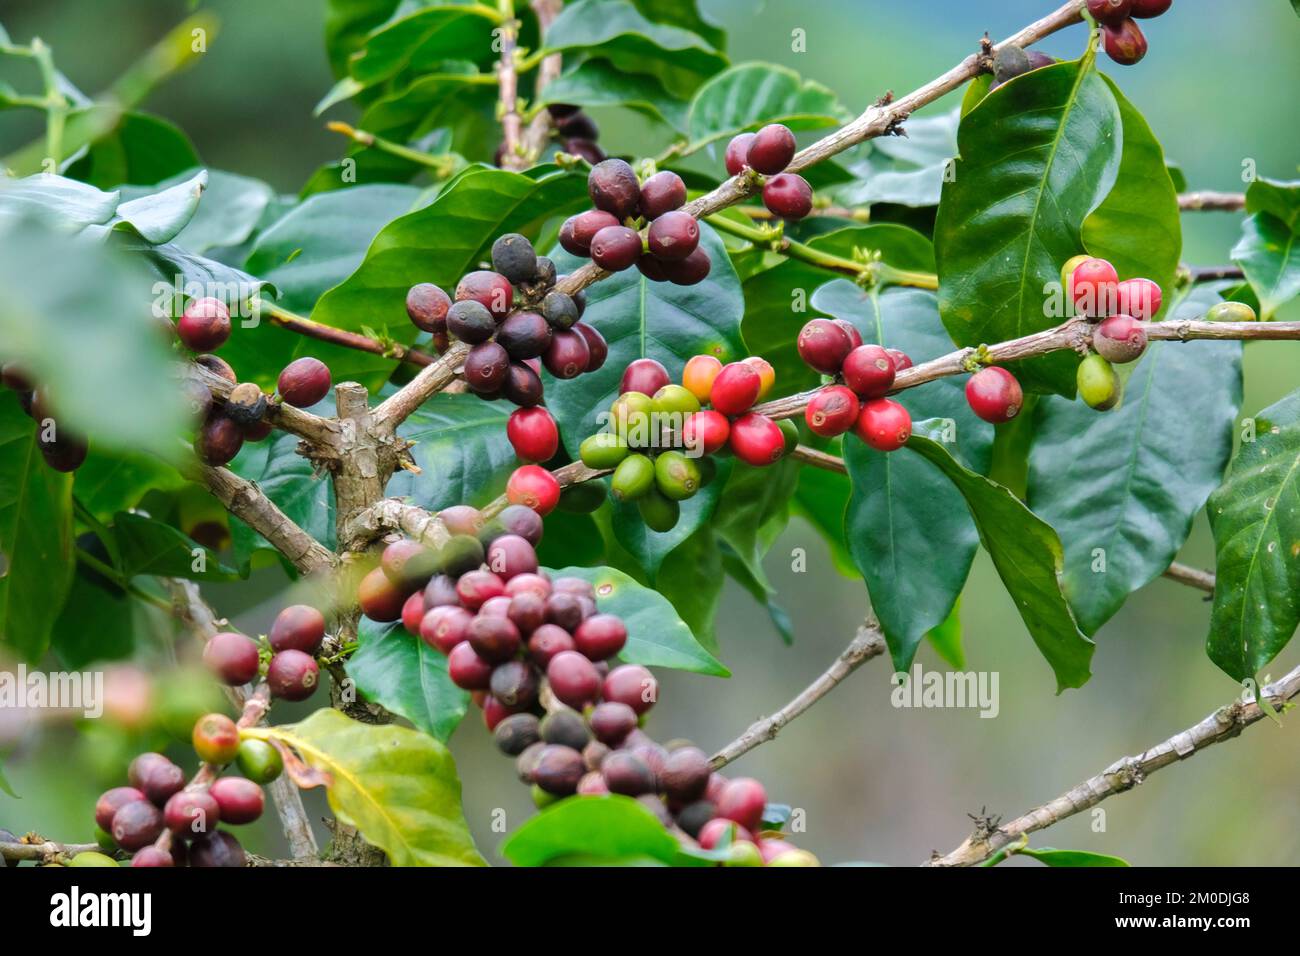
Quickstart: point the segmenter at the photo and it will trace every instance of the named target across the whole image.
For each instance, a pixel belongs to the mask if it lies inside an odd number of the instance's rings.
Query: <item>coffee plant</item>
[[[0,58],[33,67],[34,90],[0,87],[0,108],[43,118],[43,136],[5,159],[1,184],[0,629],[7,658],[75,667],[136,656],[141,633],[161,634],[181,685],[136,753],[112,752],[111,784],[64,843],[23,831],[22,805],[6,804],[0,848],[9,863],[223,867],[273,863],[242,848],[237,829],[273,811],[297,863],[479,865],[447,739],[466,715],[483,724],[539,811],[511,825],[500,852],[513,863],[818,866],[788,825],[800,780],[755,780],[730,768],[876,656],[904,673],[927,638],[943,653],[977,549],[985,549],[1058,693],[1089,682],[1097,630],[1138,590],[1163,574],[1208,594],[1207,656],[1244,694],[1206,720],[1014,820],[980,819],[970,839],[933,865],[989,864],[1021,852],[1059,863],[1097,863],[1099,855],[1028,848],[1028,836],[1280,711],[1300,692],[1300,669],[1271,681],[1268,668],[1300,624],[1300,390],[1265,409],[1241,409],[1243,341],[1300,339],[1300,324],[1276,316],[1300,291],[1300,182],[1254,177],[1243,195],[1191,193],[1119,83],[1181,15],[1170,0],[1071,0],[1001,42],[977,38],[948,71],[914,92],[853,106],[783,67],[729,61],[721,32],[690,3],[590,0],[484,4],[331,0],[326,48],[338,80],[319,110],[352,104],[360,119],[328,122],[347,147],[291,197],[237,173],[202,168],[180,129],[137,108],[141,96],[201,51],[204,12],[177,28],[133,77],[98,99],[79,93],[44,42],[0,34]],[[782,623],[761,559],[796,512],[862,577],[872,610],[839,658],[805,690],[715,750],[653,737],[661,668],[727,677],[713,621],[725,580],[736,580]],[[267,634],[240,632],[200,590],[278,564],[293,581]],[[1206,208],[1242,213],[1231,267],[1201,271],[1182,264],[1180,213]],[[675,130],[660,156],[628,156],[591,118],[592,108],[628,110]],[[1212,575],[1174,562],[1202,506],[1218,547]],[[329,800],[329,845],[319,845],[299,792],[321,787]],[[1033,44],[1071,30],[1079,55],[1058,62]],[[922,109],[954,91],[963,97],[952,112]]]

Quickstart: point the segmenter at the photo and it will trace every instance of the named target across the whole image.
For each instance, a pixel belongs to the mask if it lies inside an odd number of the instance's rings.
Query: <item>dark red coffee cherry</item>
[[[569,295],[558,290],[554,290],[547,293],[541,304],[541,311],[547,322],[557,330],[570,329],[578,320],[580,314],[575,300]]]
[[[543,516],[550,513],[558,503],[561,490],[558,480],[548,471],[535,465],[524,465],[514,471],[507,482],[506,497],[511,504],[525,505]]]
[[[245,635],[232,632],[218,632],[205,645],[203,656],[204,663],[213,674],[228,685],[237,686],[250,682],[257,676],[259,667],[259,653],[257,644]]]
[[[739,174],[747,165],[748,153],[750,147],[755,138],[755,133],[746,132],[736,135],[729,143],[725,152],[725,168],[729,175],[734,176]]]
[[[501,389],[501,395],[513,404],[522,408],[531,408],[541,403],[543,396],[543,384],[537,372],[526,362],[511,362]]]
[[[894,361],[884,348],[878,345],[868,344],[854,349],[846,356],[841,369],[846,385],[860,397],[866,399],[883,397],[892,386],[896,375],[896,367]]]
[[[530,635],[545,622],[545,607],[546,599],[538,594],[530,591],[511,596],[506,615],[516,626],[522,635]]]
[[[490,678],[489,687],[494,698],[511,711],[527,710],[536,703],[539,689],[539,675],[532,665],[518,660],[511,660],[500,664],[494,670]]]
[[[32,392],[36,386],[34,380],[26,370],[19,363],[10,361],[0,366],[0,384],[9,389],[16,392]]]
[[[517,456],[525,462],[538,463],[547,461],[555,455],[558,449],[559,435],[554,419],[545,408],[518,408],[507,420],[507,437]]]
[[[489,686],[493,665],[479,656],[467,640],[455,645],[448,654],[448,674],[453,683],[466,690],[487,690]]]
[[[597,208],[613,215],[621,221],[637,215],[640,202],[640,187],[635,173],[628,163],[619,159],[609,159],[595,165],[588,175],[588,192],[593,203]]]
[[[328,367],[318,359],[311,357],[302,357],[290,363],[281,373],[277,382],[277,392],[285,403],[297,407],[310,407],[323,399],[328,394],[332,381]]]
[[[200,717],[194,726],[191,739],[195,751],[202,761],[219,766],[223,766],[233,761],[238,751],[239,743],[239,731],[234,721],[224,714],[212,713]]]
[[[500,529],[500,533],[519,536],[535,547],[540,544],[543,533],[543,519],[533,510],[523,505],[513,504],[503,509],[492,522],[492,530]],[[507,581],[507,593],[513,593],[510,589],[510,581]]]
[[[640,715],[651,709],[657,699],[658,687],[657,680],[650,671],[641,665],[625,664],[611,670],[604,680],[602,691],[605,700],[624,703]]]
[[[566,650],[558,653],[548,661],[546,673],[551,689],[557,699],[571,707],[580,709],[593,702],[600,696],[601,678],[592,661],[579,652]]]
[[[825,437],[832,437],[843,434],[850,430],[856,422],[859,412],[859,397],[848,387],[835,385],[823,388],[810,399],[805,414],[807,425],[815,434]]]
[[[664,261],[651,254],[645,254],[637,261],[636,266],[643,276],[653,282],[668,282]]]
[[[566,708],[555,710],[542,719],[539,728],[540,737],[545,743],[564,745],[582,753],[592,741],[591,734],[583,718],[578,712]]]
[[[854,347],[847,331],[831,319],[815,318],[806,323],[800,332],[796,342],[797,349],[804,362],[815,371],[827,375],[835,375],[840,372],[845,359]]]
[[[501,236],[493,243],[490,254],[494,270],[516,285],[532,281],[537,274],[537,256],[533,245],[525,236],[515,233],[510,233]]]
[[[974,412],[983,420],[998,424],[1011,420],[1018,415],[1023,405],[1023,394],[1020,384],[1011,373],[1001,367],[988,367],[977,372],[967,381],[965,390],[968,403]]]
[[[659,781],[666,795],[678,804],[693,802],[704,796],[712,770],[708,756],[697,747],[687,746],[670,751],[659,774]]]
[[[786,452],[786,439],[781,427],[773,420],[757,412],[749,412],[732,421],[728,445],[732,452],[744,462],[759,467],[770,465],[784,456]]]
[[[124,786],[110,789],[100,796],[95,807],[95,822],[100,829],[106,832],[111,831],[113,818],[117,811],[127,803],[148,800],[143,791],[133,786]]]
[[[554,624],[544,623],[537,627],[529,637],[528,648],[530,656],[543,668],[547,667],[552,659],[561,652],[574,650],[575,645],[571,634],[566,630]]]
[[[579,781],[586,771],[580,752],[564,745],[543,744],[537,754],[530,775],[534,783],[547,793],[559,796],[566,796],[574,793]]]
[[[210,466],[217,467],[227,464],[237,456],[244,442],[243,433],[239,425],[223,414],[213,413],[201,428],[195,442],[195,451],[201,461]]]
[[[641,185],[641,212],[647,219],[654,220],[668,212],[679,208],[686,202],[687,192],[685,184],[679,175],[670,171],[660,171],[649,178]]]
[[[362,578],[358,585],[358,602],[363,613],[372,620],[385,623],[400,620],[401,611],[408,592],[392,583],[380,568],[375,568]]]
[[[638,720],[637,712],[625,703],[613,701],[600,702],[592,711],[589,720],[592,731],[598,740],[611,747],[620,745],[631,731],[636,728]]]
[[[708,254],[703,247],[697,247],[690,255],[681,260],[663,262],[662,266],[664,274],[671,283],[684,286],[691,286],[703,281],[709,274],[711,270],[711,261]]]
[[[158,806],[162,806],[170,796],[182,789],[185,783],[185,775],[181,768],[161,754],[149,752],[138,755],[128,767],[128,781],[131,786],[143,792],[148,800]]]
[[[882,398],[869,400],[862,403],[858,419],[854,427],[855,434],[870,447],[876,450],[886,452],[901,448],[911,436],[911,418],[906,408],[894,401]]]
[[[552,327],[540,313],[529,311],[521,311],[513,314],[503,322],[499,328],[496,341],[504,348],[512,359],[519,361],[540,356],[545,352],[551,341]]]
[[[210,352],[219,349],[229,338],[232,326],[228,308],[221,300],[209,297],[190,300],[177,324],[177,335],[185,346],[195,352]]]
[[[560,134],[567,138],[577,137],[582,139],[594,141],[599,139],[599,128],[593,119],[583,111],[579,110],[567,116],[556,118],[556,127]]]
[[[752,778],[734,778],[724,787],[717,803],[718,817],[733,821],[751,832],[759,830],[766,803],[766,794],[762,784]]]
[[[795,174],[781,173],[770,178],[764,186],[762,194],[764,205],[777,217],[788,220],[797,220],[805,217],[812,211],[813,190],[806,180]]]
[[[1144,19],[1157,17],[1169,10],[1172,5],[1173,0],[1133,0],[1131,16]]]
[[[622,271],[634,265],[641,256],[643,249],[642,239],[637,231],[628,227],[619,225],[606,227],[597,233],[591,242],[591,258],[599,266],[612,272]]]
[[[471,622],[467,631],[467,642],[480,658],[489,663],[501,663],[515,656],[521,645],[522,639],[518,629],[508,618],[486,616],[479,614]]]
[[[584,619],[573,634],[577,650],[593,661],[604,660],[620,652],[627,641],[627,629],[622,619],[613,614],[596,614]]]
[[[437,605],[426,612],[419,625],[419,634],[426,643],[445,654],[449,654],[453,648],[467,639],[470,625],[474,618],[473,613],[458,605]]]
[[[533,545],[519,535],[507,534],[494,539],[486,552],[486,564],[504,582],[520,574],[535,573],[538,569],[538,560]]]
[[[475,569],[462,574],[457,582],[456,589],[462,605],[472,611],[477,610],[488,600],[505,594],[504,582],[498,575],[489,570]]]
[[[513,308],[514,294],[513,286],[505,277],[495,271],[482,270],[469,273],[462,278],[455,289],[455,301],[474,300],[487,308],[498,322],[504,320]],[[451,314],[449,310],[448,317],[449,328],[451,324]]]
[[[293,649],[313,654],[319,649],[325,635],[326,623],[324,615],[316,608],[301,604],[287,607],[278,614],[273,622],[267,638],[273,650],[277,651]],[[415,541],[408,544],[416,545]]]
[[[771,124],[760,129],[755,135],[749,146],[747,153],[747,164],[757,172],[767,175],[780,174],[789,164],[796,153],[796,144],[794,136],[788,128],[779,124]]]
[[[1133,6],[1133,0],[1087,0],[1087,8],[1090,14],[1101,23],[1110,24],[1117,24],[1130,17]]]
[[[685,259],[697,248],[700,236],[699,224],[695,218],[688,213],[678,210],[665,213],[651,223],[647,236],[650,251],[661,263]]]
[[[605,758],[601,766],[601,773],[609,792],[632,796],[654,793],[657,785],[655,773],[642,758],[631,752],[617,749]]]
[[[221,820],[226,823],[238,825],[254,822],[262,815],[264,808],[264,797],[262,789],[257,783],[242,777],[221,777],[211,784],[209,792],[219,806]]]
[[[629,363],[620,379],[619,393],[638,392],[652,397],[658,390],[671,382],[671,378],[666,368],[659,361],[649,358],[640,358]]]
[[[154,842],[164,829],[164,819],[161,811],[149,801],[138,800],[123,804],[113,816],[111,827],[108,831],[119,846],[130,853]]]
[[[521,713],[508,716],[499,723],[494,730],[494,742],[501,751],[510,756],[517,756],[530,746],[540,740],[538,717],[531,714]]]
[[[578,322],[572,329],[582,335],[587,344],[589,357],[585,371],[590,372],[596,371],[603,366],[608,354],[608,345],[602,334],[595,327],[588,323]]]
[[[165,827],[178,837],[188,838],[214,830],[222,817],[220,805],[208,790],[184,790],[170,797],[163,810]]]
[[[559,379],[570,379],[588,370],[591,354],[587,337],[578,329],[574,329],[554,332],[549,346],[543,357],[543,363],[550,373]]]
[[[313,694],[319,682],[319,667],[312,657],[300,651],[290,649],[278,652],[272,657],[267,671],[266,680],[274,697],[292,701],[306,700]]]
[[[425,332],[434,333],[446,331],[447,327],[446,317],[452,300],[440,287],[431,283],[419,283],[409,289],[405,302],[407,314],[413,324]]]
[[[570,154],[578,156],[594,165],[603,161],[608,157],[597,143],[591,140],[577,137],[564,139],[563,145],[564,151]]]
[[[227,832],[219,830],[196,839],[191,845],[189,860],[191,867],[208,868],[243,868],[246,864],[246,854],[237,839]]]
[[[570,633],[574,632],[581,623],[584,617],[583,608],[577,595],[558,591],[554,591],[547,599],[546,618],[547,622],[561,627]]]
[[[471,349],[465,360],[464,369],[465,381],[471,390],[481,395],[493,395],[502,387],[507,376],[510,364],[509,356],[504,347],[495,342],[484,342]]]
[[[1104,50],[1113,61],[1121,65],[1133,65],[1140,61],[1146,54],[1148,47],[1147,40],[1135,20],[1127,19],[1114,26],[1107,24],[1102,24],[1102,37]]]
[[[562,225],[559,234],[560,245],[567,251],[574,255],[585,257],[589,257],[591,242],[597,232],[606,227],[620,225],[619,219],[607,212],[597,209],[587,211],[570,217]]]
[[[449,333],[467,344],[476,344],[487,341],[495,332],[497,321],[489,309],[476,300],[465,300],[454,303],[450,308],[447,315],[447,324]]]

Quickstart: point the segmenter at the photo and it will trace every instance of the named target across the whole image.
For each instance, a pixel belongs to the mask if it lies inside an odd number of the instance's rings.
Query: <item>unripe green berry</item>
[[[263,785],[268,784],[279,777],[283,769],[283,760],[278,750],[268,742],[250,738],[241,741],[236,757],[236,763],[240,772],[249,779]]]
[[[655,462],[655,482],[658,489],[665,497],[677,501],[688,499],[698,492],[700,485],[700,472],[695,460],[677,451],[665,451],[659,455]]]
[[[654,462],[647,456],[640,454],[630,454],[618,465],[613,474],[611,484],[611,492],[615,499],[621,501],[634,501],[646,495],[655,487],[656,469]]]
[[[637,501],[639,513],[644,523],[650,530],[660,533],[665,533],[675,527],[680,517],[680,506],[678,501],[665,496],[656,488]]]
[[[1122,395],[1122,385],[1110,362],[1098,354],[1090,354],[1080,363],[1077,373],[1077,381],[1079,394],[1082,400],[1097,411],[1108,411],[1118,405]]]
[[[601,432],[590,436],[581,443],[579,450],[580,459],[589,468],[601,470],[615,467],[628,456],[629,451],[624,441],[615,432]]]
[[[1220,322],[1252,322],[1257,321],[1258,317],[1254,309],[1245,303],[1229,301],[1214,304],[1206,313],[1206,320]]]

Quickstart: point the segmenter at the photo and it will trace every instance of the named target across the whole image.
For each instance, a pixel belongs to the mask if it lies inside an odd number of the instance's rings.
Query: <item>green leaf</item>
[[[1048,847],[1033,849],[1027,847],[1017,851],[1017,855],[1028,856],[1050,867],[1127,867],[1131,865],[1120,857],[1085,851],[1057,849]]]
[[[298,437],[277,430],[264,441],[246,444],[229,467],[238,475],[255,483],[265,495],[302,528],[327,547],[332,548],[335,536],[335,504],[330,479],[316,475],[309,460],[297,454]],[[255,552],[264,549],[275,550],[261,536],[237,518],[231,518],[231,529],[235,556],[241,565],[246,564]],[[333,415],[333,405],[328,400],[312,410],[319,414]]]
[[[403,143],[421,140],[436,130],[445,132],[436,147],[419,143],[421,151],[435,153],[455,152],[473,160],[491,160],[499,134],[494,112],[498,94],[496,77],[491,73],[468,72],[458,73],[444,71],[420,76],[401,89],[378,99],[366,109],[357,125],[369,133]],[[421,165],[354,144],[349,155],[382,156],[385,163],[397,162],[405,166],[407,180],[422,169]],[[358,166],[357,182],[367,182],[366,169]]]
[[[958,153],[957,132],[960,115],[956,109],[940,115],[909,119],[906,137],[883,137],[872,142],[873,152],[866,159],[850,165],[860,180],[837,189],[833,194],[839,203],[849,207],[885,203],[917,207],[929,207],[939,204],[943,184],[950,171],[950,165]]]
[[[1055,326],[1065,314],[1059,291],[1059,267],[1082,248],[1082,223],[1110,191],[1118,171],[1122,133],[1120,112],[1110,88],[1094,70],[1092,52],[1082,60],[1038,69],[997,90],[964,117],[959,130],[960,157],[951,180],[945,183],[935,228],[935,250],[941,278],[939,301],[944,323],[954,342],[963,347],[1003,341]],[[1074,396],[1077,356],[1067,351],[1018,363],[1015,372],[1026,388]]]
[[[846,118],[847,112],[830,89],[816,82],[802,80],[795,71],[771,63],[748,63],[732,67],[714,76],[698,89],[691,102],[687,130],[690,140],[688,151],[694,151],[712,142],[772,123],[780,123],[795,131],[835,126]]]
[[[1056,675],[1058,690],[1082,686],[1090,677],[1089,665],[1095,646],[1079,629],[1061,590],[1062,548],[1056,533],[1008,490],[960,465],[941,444],[914,433],[907,447],[930,461],[950,478],[967,501],[982,541],[1030,634]]]
[[[20,798],[5,776],[3,770],[3,765],[0,763],[0,791],[15,799],[20,799]]]
[[[148,492],[156,490],[165,492],[178,490],[186,484],[186,479],[173,467],[152,456],[127,452],[118,452],[92,447],[83,465],[75,471],[74,492],[76,497],[98,520],[108,523],[116,512],[134,508]]]
[[[553,576],[573,576],[589,581],[596,588],[597,605],[600,612],[615,614],[623,619],[628,631],[628,641],[618,658],[626,662],[676,669],[717,676],[730,676],[729,670],[700,645],[691,630],[662,595],[639,584],[623,572],[607,567],[592,568],[568,567],[552,572]]]
[[[506,435],[506,423],[511,411],[501,403],[487,402],[475,395],[439,393],[427,401],[399,428],[399,436],[415,443],[411,453],[422,473],[399,470],[390,480],[385,493],[391,497],[407,497],[422,507],[434,511],[457,504],[483,505],[504,491],[505,483],[518,462]]]
[[[591,865],[639,864],[647,859],[667,866],[681,861],[681,846],[651,812],[632,798],[613,794],[601,796],[578,796],[562,800],[528,820],[503,842],[500,853],[517,866],[528,867],[563,864],[567,858],[581,857]]]
[[[1114,265],[1121,278],[1140,276],[1152,279],[1164,290],[1166,301],[1172,298],[1182,247],[1181,222],[1176,190],[1167,166],[1163,150],[1141,113],[1126,99],[1112,79],[1104,77],[1118,106],[1122,127],[1123,150],[1117,179],[1113,188],[1099,207],[1083,223],[1083,243],[1089,254],[1107,259]]]
[[[389,19],[397,9],[401,0],[328,0],[328,10],[325,27],[326,47],[331,67],[336,76],[342,75],[346,70],[348,60],[362,45],[366,36]]]
[[[849,553],[845,530],[845,512],[849,503],[850,485],[848,477],[828,470],[810,467],[800,469],[797,488],[791,503],[792,513],[805,519],[825,540],[829,549],[833,565],[838,572],[846,577],[857,578],[859,574]]]
[[[789,503],[798,481],[800,465],[789,458],[769,466],[759,467],[736,462],[726,482],[723,495],[711,524],[718,539],[731,549],[752,578],[769,594],[773,592],[760,562],[788,522]]]
[[[687,359],[698,353],[713,354],[725,363],[745,355],[739,327],[744,307],[739,283],[720,239],[711,227],[701,224],[701,243],[713,261],[708,278],[692,287],[650,282],[635,269],[625,270],[589,288],[584,320],[597,328],[609,343],[608,359],[598,371],[565,381],[544,376],[548,407],[560,425],[566,449],[576,458],[581,441],[598,430],[598,418],[616,397],[622,372],[631,361],[644,357],[656,358],[678,381]],[[559,248],[550,254],[561,274],[573,270],[581,261]]]
[[[214,552],[198,544],[179,530],[162,522],[135,513],[121,512],[115,516],[113,526],[121,561],[121,572],[128,579],[141,575],[151,575],[209,581],[228,581],[239,578],[238,572],[224,565]]]
[[[1257,179],[1247,191],[1247,217],[1243,224],[1243,235],[1231,252],[1232,260],[1240,265],[1260,303],[1260,319],[1269,320],[1277,309],[1300,294],[1300,182],[1285,183]]]
[[[158,244],[169,242],[179,234],[195,215],[208,180],[207,171],[201,170],[190,179],[139,197],[121,202],[116,211],[114,225],[117,229],[130,228],[149,243]]]
[[[1207,651],[1212,662],[1238,682],[1256,675],[1286,646],[1300,624],[1300,390],[1258,413],[1253,422],[1253,434],[1244,439],[1231,463],[1224,482],[1209,498],[1208,513],[1216,547],[1216,584]]]
[[[712,653],[717,653],[718,647],[715,624],[725,578],[725,568],[722,552],[712,528],[704,526],[667,556],[662,563],[655,580],[655,587],[672,606],[702,646]]]
[[[328,795],[329,805],[340,822],[356,827],[367,841],[385,852],[393,866],[443,866],[484,865],[474,845],[461,809],[461,788],[452,756],[445,746],[426,734],[393,724],[376,725],[357,722],[327,707],[296,724],[245,731],[249,736],[277,740],[293,748],[309,766],[329,774]]]
[[[1127,382],[1121,407],[1100,415],[1081,402],[1047,396],[1038,403],[1028,485],[1028,504],[1063,537],[1065,548],[1064,589],[1083,632],[1092,635],[1122,606],[1129,594],[1153,580],[1169,566],[1188,536],[1194,517],[1221,479],[1232,450],[1232,431],[1242,395],[1241,343],[1152,342]],[[1171,305],[1168,314],[1175,319],[1198,318],[1219,296],[1202,288],[1197,296]]]
[[[68,593],[73,572],[72,537],[72,477],[47,468],[39,452],[35,425],[23,412],[15,395],[7,391],[0,395],[0,560],[5,570],[0,576],[0,640],[28,662],[37,659],[48,646],[51,630]]]
[[[541,105],[559,103],[580,105],[586,108],[601,106],[622,106],[667,124],[679,131],[686,131],[687,107],[646,77],[626,73],[610,62],[598,59],[590,59],[582,62],[546,86],[537,103]]]
[[[844,455],[853,490],[844,519],[844,535],[885,634],[896,671],[908,671],[922,638],[948,618],[966,582],[978,545],[978,534],[959,492],[939,470],[919,456],[876,452],[856,438],[844,440]],[[934,293],[907,288],[865,292],[842,278],[824,286],[812,297],[816,310],[854,323],[865,340],[904,350],[918,365],[952,350],[940,321]],[[963,381],[950,377],[895,396],[917,422],[936,417],[952,422],[945,429],[948,440],[955,439],[962,458],[980,473],[988,472],[994,428],[976,417],[965,400]]]
[[[689,98],[702,82],[727,66],[726,58],[695,33],[678,27],[653,23],[625,0],[580,0],[565,7],[546,33],[544,46],[547,52],[581,52],[587,56],[609,59],[625,72],[654,75],[671,94],[682,99]]]
[[[965,670],[966,666],[960,612],[961,601],[959,597],[951,612],[940,625],[928,632],[926,637],[942,660],[955,670]]]
[[[381,625],[362,617],[358,630],[359,647],[347,663],[347,672],[354,680],[358,689],[367,699],[408,720],[418,729],[445,743],[468,711],[469,694],[452,683],[448,675],[446,656],[406,631],[400,624]]]
[[[173,238],[176,244],[191,253],[202,254],[216,247],[237,246],[248,239],[269,207],[273,196],[272,188],[261,181],[223,171],[208,171],[208,182],[192,218]],[[162,180],[157,187],[164,188],[182,183],[193,176],[193,172],[188,169],[177,176]],[[124,199],[138,198],[154,191],[143,187],[123,187],[121,194]]]
[[[199,158],[192,143],[184,132],[174,124],[162,118],[139,112],[123,113],[112,130],[92,141],[84,155],[67,168],[66,175],[105,189],[130,183],[141,186],[153,185],[199,165]],[[79,115],[75,112],[68,117],[69,124],[76,125]],[[89,110],[102,111],[110,108],[95,106]]]
[[[127,659],[132,655],[137,645],[137,630],[142,639],[149,633],[137,620],[137,610],[144,612],[139,602],[99,575],[79,565],[72,581],[70,593],[55,623],[51,636],[51,648],[68,670],[80,670],[95,662]]]
[[[390,22],[371,33],[349,63],[349,74],[364,87],[368,88],[399,75],[425,73],[444,60],[489,59],[492,55],[493,29],[501,20],[494,8],[475,3],[465,3],[424,7]]]
[[[697,0],[633,0],[636,7],[643,15],[654,22],[679,27],[697,34],[702,37],[718,50],[725,49],[726,32],[716,23],[699,10]]]

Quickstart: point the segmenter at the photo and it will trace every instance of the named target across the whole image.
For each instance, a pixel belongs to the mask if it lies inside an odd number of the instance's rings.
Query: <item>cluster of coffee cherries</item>
[[[407,315],[418,328],[431,334],[434,348],[442,353],[453,337],[471,347],[464,364],[464,378],[469,390],[488,400],[503,398],[521,407],[537,406],[543,399],[543,385],[540,376],[543,365],[555,378],[568,379],[601,368],[609,350],[603,337],[592,325],[579,321],[587,305],[582,291],[571,296],[554,287],[561,278],[551,258],[537,255],[527,237],[511,233],[496,239],[491,250],[492,270],[476,270],[463,276],[454,290],[454,299],[434,283],[420,283],[410,288],[406,298]]]
[[[273,746],[256,738],[241,740],[237,724],[224,714],[208,714],[197,720],[191,739],[199,759],[210,765],[214,773],[233,764],[243,776],[219,776],[207,783],[187,782],[183,770],[166,756],[155,752],[140,754],[128,767],[128,785],[110,789],[99,797],[94,813],[100,847],[108,853],[130,852],[132,867],[244,867],[247,858],[237,838],[217,824],[234,826],[252,823],[262,816],[264,804],[263,786],[277,778],[284,768],[281,756]],[[159,841],[166,832],[171,834],[168,841]],[[88,865],[77,857],[74,865]]]
[[[552,121],[554,137],[565,153],[578,156],[594,165],[605,160],[606,156],[598,144],[599,128],[593,119],[578,106],[570,104],[549,104],[547,109]]]
[[[1144,57],[1148,48],[1148,43],[1136,20],[1159,17],[1171,8],[1173,0],[1087,0],[1087,9],[1101,26],[1103,48],[1108,56],[1119,65],[1134,65]]]
[[[59,424],[50,411],[48,390],[38,386],[18,362],[6,362],[0,368],[0,379],[5,387],[15,392],[25,413],[37,422],[37,442],[42,458],[48,467],[63,473],[73,472],[83,464],[90,448],[86,438]]]
[[[613,470],[610,492],[615,501],[636,503],[646,526],[657,532],[671,531],[680,517],[680,503],[694,496],[717,473],[713,456],[727,450],[749,465],[770,466],[796,447],[798,432],[789,421],[778,422],[751,408],[772,389],[776,376],[771,364],[757,356],[724,365],[715,356],[700,354],[686,362],[681,384],[674,384],[665,366],[647,357],[630,362],[622,377],[618,396],[609,408],[609,427],[583,440],[579,457],[590,469]]]
[[[989,88],[991,92],[1015,77],[1058,62],[1055,58],[1036,50],[1025,50],[1017,46],[1008,44],[1000,48],[994,56],[992,65],[994,78]]]
[[[813,191],[809,183],[797,174],[784,172],[796,153],[797,145],[792,132],[782,124],[770,124],[753,133],[741,133],[734,137],[727,146],[724,159],[728,175],[737,176],[747,168],[767,177],[762,187],[762,199],[765,206],[773,215],[786,220],[800,220],[811,212],[813,204]]]
[[[275,394],[267,396],[254,382],[241,383],[230,364],[213,353],[228,341],[232,328],[229,309],[222,300],[211,297],[190,299],[175,327],[177,337],[186,348],[196,353],[194,360],[196,364],[225,379],[234,386],[219,405],[207,386],[197,377],[186,377],[183,382],[193,418],[200,423],[194,445],[195,452],[204,463],[213,466],[225,465],[236,457],[245,441],[261,441],[271,434],[273,426],[266,416],[270,403],[281,402],[298,407],[308,407],[322,400],[329,392],[332,382],[328,367],[317,358],[303,357],[295,360],[284,368],[279,376]]]
[[[595,208],[572,216],[561,225],[558,243],[573,255],[591,258],[599,267],[615,273],[635,266],[648,280],[692,286],[708,276],[712,263],[706,251],[699,246],[700,230],[697,219],[680,208],[688,198],[685,183],[675,172],[661,171],[640,182],[631,165],[620,159],[607,159],[594,165],[588,176],[588,192]],[[649,223],[644,241],[638,229]]]
[[[268,650],[264,652],[258,642],[243,634],[231,631],[219,632],[207,641],[203,654],[204,663],[219,680],[231,687],[254,682],[263,675],[273,697],[295,702],[307,699],[314,693],[319,683],[319,667],[315,658],[321,647],[326,633],[326,621],[322,612],[310,605],[293,605],[280,610],[266,636]]]

